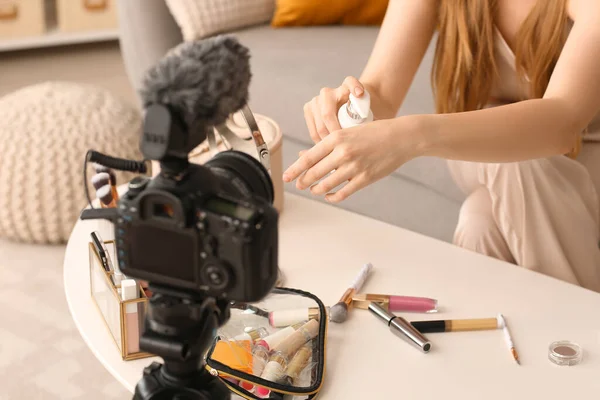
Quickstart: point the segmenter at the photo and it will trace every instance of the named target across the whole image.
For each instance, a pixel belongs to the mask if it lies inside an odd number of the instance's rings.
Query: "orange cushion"
[[[342,24],[347,25],[381,25],[388,5],[388,0],[277,0],[275,13],[272,22],[272,27],[297,26]]]

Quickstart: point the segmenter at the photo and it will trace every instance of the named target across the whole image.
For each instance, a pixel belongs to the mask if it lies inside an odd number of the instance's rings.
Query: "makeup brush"
[[[352,306],[352,299],[354,295],[360,291],[362,287],[373,267],[372,263],[366,263],[361,269],[359,273],[351,285],[342,296],[339,302],[330,308],[330,320],[337,323],[342,323],[347,319],[348,311]]]
[[[96,190],[96,194],[101,203],[102,207],[110,207],[114,202],[111,180],[109,173],[105,172],[97,173],[90,179],[92,184]]]
[[[107,167],[97,163],[94,163],[93,166],[96,173],[102,173],[104,172],[109,174],[111,178],[111,184],[116,184],[116,175],[113,169]]]
[[[117,183],[116,174],[114,170],[100,164],[94,163],[94,168],[97,175],[104,173],[108,174],[109,178],[109,183],[110,193],[112,198],[110,201],[106,196],[107,203],[101,201],[101,205],[104,207],[116,207],[117,203],[119,199],[119,195],[117,189]],[[103,189],[102,194],[106,197],[105,193],[106,189]],[[105,176],[103,175],[102,181],[104,182]],[[95,187],[98,195],[98,187]],[[93,177],[92,180],[93,183]]]

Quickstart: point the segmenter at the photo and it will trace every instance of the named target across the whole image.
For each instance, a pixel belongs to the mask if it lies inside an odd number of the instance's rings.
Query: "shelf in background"
[[[78,32],[71,32],[65,33],[55,29],[49,31],[45,34],[40,36],[25,37],[17,39],[11,40],[0,39],[0,52],[29,49],[66,45],[117,40],[119,37],[119,32],[117,29],[100,31]]]

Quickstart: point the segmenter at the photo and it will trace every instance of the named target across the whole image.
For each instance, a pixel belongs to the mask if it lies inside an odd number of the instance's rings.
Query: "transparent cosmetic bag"
[[[218,376],[231,392],[246,399],[315,399],[322,385],[325,367],[325,349],[328,319],[327,310],[323,304],[316,296],[300,290],[284,288],[277,288],[261,302],[248,304],[244,303],[233,303],[231,310],[231,319],[220,329],[213,345],[207,354],[207,368],[212,375]]]

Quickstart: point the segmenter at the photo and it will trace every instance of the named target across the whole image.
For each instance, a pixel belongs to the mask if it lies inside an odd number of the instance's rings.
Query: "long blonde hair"
[[[438,23],[439,33],[431,79],[435,95],[436,111],[442,113],[469,111],[482,108],[488,101],[497,72],[494,56],[494,19],[496,12],[497,0],[440,0]],[[566,40],[565,31],[567,20],[567,0],[538,0],[517,33],[515,49],[517,74],[524,81],[528,76],[530,97],[541,98],[546,90],[550,77]]]

